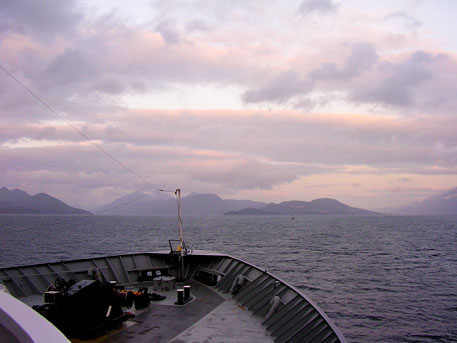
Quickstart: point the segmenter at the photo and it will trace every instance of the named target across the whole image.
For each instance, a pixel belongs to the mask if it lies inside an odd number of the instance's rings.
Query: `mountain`
[[[177,208],[176,199],[167,193],[158,193],[153,196],[137,191],[116,200],[100,208],[94,210],[95,213],[106,215],[134,215],[151,216],[177,216]],[[183,216],[201,216],[222,215],[229,211],[234,211],[242,209],[246,207],[260,207],[266,205],[264,203],[247,200],[222,200],[218,195],[211,194],[192,193],[182,198],[182,203],[181,212]]]
[[[117,199],[112,202],[94,210],[94,213],[106,215],[126,215],[137,216],[160,215],[170,215],[168,209],[174,207],[174,214],[176,214],[176,200],[170,195],[166,193],[157,193],[150,195],[137,191]]]
[[[412,203],[408,205],[395,210],[392,212],[393,214],[412,215],[457,215],[457,187],[446,191],[429,197],[419,202]]]
[[[26,198],[30,197],[31,196],[27,193],[21,190],[17,189],[10,190],[6,187],[2,187],[1,189],[0,187],[0,201],[3,202],[9,203],[19,201]]]
[[[321,199],[316,199],[310,202],[302,201],[287,201],[279,203],[280,204],[271,203],[257,209],[248,208],[237,211],[231,211],[224,214],[228,215],[242,215],[251,214],[262,215],[260,214],[269,215],[345,215],[377,215],[378,213],[348,206],[334,199],[325,198]]]
[[[0,213],[7,214],[90,214],[90,212],[72,207],[57,199],[44,193],[40,193],[32,196],[22,190],[16,189],[10,190],[3,186],[0,190]]]
[[[274,215],[277,213],[270,212],[263,210],[250,207],[236,211],[230,211],[223,214],[225,215]]]

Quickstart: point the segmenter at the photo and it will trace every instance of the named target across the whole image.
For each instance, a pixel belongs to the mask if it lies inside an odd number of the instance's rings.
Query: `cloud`
[[[247,103],[258,103],[266,101],[280,103],[286,102],[292,97],[296,95],[305,95],[312,89],[312,85],[311,81],[301,78],[299,74],[293,71],[287,71],[278,75],[271,81],[257,89],[246,91],[242,97],[243,101]]]
[[[103,115],[99,115],[99,121],[79,128],[92,139],[103,144],[115,154],[130,150],[137,153],[151,153],[157,156],[158,151],[162,151],[160,163],[168,160],[166,153],[182,158],[186,156],[199,157],[190,152],[204,152],[205,158],[214,159],[221,154],[232,160],[242,157],[256,160],[266,167],[275,163],[307,174],[309,165],[325,165],[329,168],[336,167],[343,171],[346,165],[366,165],[378,168],[414,170],[417,166],[436,165],[443,167],[456,166],[455,149],[457,141],[453,128],[457,125],[457,119],[431,117],[404,119],[384,117],[376,118],[358,115],[304,115],[298,112],[227,111],[129,111],[110,118],[110,122],[106,122]],[[54,126],[46,125],[9,125],[0,132],[0,137],[5,137],[5,146],[15,147],[15,142],[28,142],[31,147],[34,141],[43,140],[72,143],[85,141],[65,125]],[[311,169],[312,173],[325,171],[325,169]]]
[[[327,81],[334,81],[343,82],[351,79],[371,70],[378,60],[378,55],[373,45],[365,42],[360,42],[351,45],[349,54],[340,66],[336,63],[332,63],[324,62],[318,67],[309,71],[303,76],[298,72],[293,70],[289,70],[282,72],[256,89],[252,89],[247,91],[243,94],[242,98],[245,103],[259,103],[263,102],[278,103],[288,103],[292,98],[296,98],[296,104],[306,101],[305,96],[313,90],[319,88],[318,82]]]
[[[166,21],[161,21],[156,27],[156,31],[160,33],[166,43],[171,44],[176,44],[181,42],[181,39],[179,34],[173,26],[172,22]]]
[[[337,12],[336,11],[339,5],[337,5],[331,0],[303,0],[300,5],[298,9],[299,13],[303,15],[308,15],[314,13],[324,14]]]
[[[17,36],[8,35],[3,38],[0,54],[5,66],[25,84],[59,112],[64,112],[75,118],[86,118],[90,113],[110,110],[114,111],[122,105],[122,96],[151,92],[158,93],[173,92],[177,89],[176,85],[203,84],[230,85],[243,83],[261,70],[253,61],[247,60],[241,50],[209,45],[202,42],[184,43],[170,21],[160,22],[157,26],[158,32],[152,32],[139,27],[130,27],[121,22],[113,22],[112,18],[102,17],[84,24],[84,29],[75,29],[73,39],[38,43],[24,33]],[[0,81],[0,106],[9,111],[1,111],[0,115],[8,120],[17,120],[35,118],[39,120],[53,115],[44,111],[37,111],[36,101],[10,79],[2,77]],[[36,116],[31,116],[29,112],[36,112]]]
[[[415,184],[415,181],[410,178],[406,177],[403,177],[399,179],[398,178],[397,183],[404,184]]]
[[[403,114],[431,113],[438,114],[454,115],[457,107],[457,60],[450,54],[428,52],[423,50],[419,50],[396,57],[387,59],[379,54],[373,44],[364,42],[350,44],[346,49],[348,53],[342,62],[323,62],[315,68],[296,68],[277,73],[272,77],[263,76],[260,80],[262,84],[247,90],[241,97],[246,104],[265,104],[286,105],[299,108],[304,104],[304,108],[312,108],[315,104],[332,104],[333,98],[331,92],[343,94],[344,101],[357,105],[375,105],[381,108],[392,110],[397,109]],[[314,94],[323,94],[327,94],[326,101],[322,103]]]
[[[387,21],[399,22],[405,26],[408,30],[416,31],[418,29],[422,26],[422,22],[418,20],[418,19],[403,11],[397,11],[393,12],[390,12],[383,18]]]
[[[315,80],[336,79],[350,79],[360,75],[372,69],[379,57],[373,45],[365,42],[360,42],[352,45],[350,53],[345,60],[343,65],[339,67],[334,63],[323,63],[320,67],[315,70],[312,70],[309,74],[311,79]]]
[[[223,186],[224,188],[241,189],[270,189],[276,185],[290,182],[298,178],[297,172],[280,164],[273,164],[259,161],[254,159],[242,158],[231,158],[225,159],[221,158],[200,160],[198,158],[190,160],[178,161],[166,167],[176,170],[186,170],[186,177],[206,183]]]
[[[78,26],[84,18],[82,12],[78,9],[74,0],[62,1],[45,0],[39,2],[31,0],[24,0],[20,1],[2,1],[2,10],[0,13],[0,32],[15,32],[30,35],[39,39],[47,39],[54,38],[65,35],[72,35]]]
[[[209,29],[208,25],[203,21],[201,20],[190,20],[192,21],[188,21],[185,26],[186,30],[191,32],[202,31],[208,31]]]
[[[350,96],[354,102],[358,102],[373,103],[385,106],[413,109],[417,111],[425,111],[447,113],[452,113],[452,109],[457,107],[457,103],[454,97],[457,93],[457,88],[451,85],[451,82],[457,82],[457,75],[451,71],[457,70],[457,61],[448,55],[438,54],[433,54],[423,51],[416,51],[409,56],[405,61],[399,62],[386,62],[378,64],[378,78],[370,85],[365,85],[354,90]],[[439,88],[439,93],[435,90]]]
[[[61,86],[66,86],[72,83],[77,83],[86,80],[90,80],[97,76],[96,74],[97,69],[94,63],[93,64],[94,59],[84,53],[81,49],[77,50],[73,49],[68,49],[57,56],[49,63],[41,74],[40,77],[45,79],[48,85],[57,84]]]
[[[24,12],[25,1],[17,5],[8,5],[7,13],[23,28],[13,27],[4,31],[0,56],[13,73],[58,111],[75,118],[85,119],[95,112],[117,111],[125,105],[124,100],[133,94],[137,96],[172,94],[172,99],[178,99],[195,85],[222,89],[229,88],[240,95],[240,101],[245,105],[273,105],[288,109],[292,108],[321,110],[334,107],[341,101],[350,106],[374,106],[402,113],[454,113],[457,105],[456,88],[457,63],[453,55],[422,50],[410,52],[406,50],[396,55],[378,41],[360,41],[347,36],[331,44],[320,42],[313,44],[313,54],[307,54],[307,44],[296,42],[297,47],[292,49],[295,35],[282,29],[278,31],[274,21],[262,28],[279,35],[267,40],[244,21],[239,29],[243,34],[236,36],[229,30],[222,30],[219,24],[206,18],[203,14],[183,18],[178,5],[160,4],[161,9],[151,25],[133,25],[111,15],[92,17],[73,2],[58,3],[53,11],[49,9],[51,2],[44,2],[49,14],[39,8],[39,15],[48,16],[52,31]],[[34,106],[35,101],[8,80],[0,79],[0,115],[4,120],[12,121],[49,118],[51,114]],[[337,5],[330,1],[303,1],[300,6],[311,12],[334,10]],[[244,20],[255,7],[238,5],[231,19]],[[277,4],[262,7],[262,14],[267,16],[285,9]],[[216,13],[221,16],[227,9],[226,4],[204,9],[204,13]],[[390,12],[386,20],[405,18],[405,12]],[[46,37],[54,31],[53,40],[40,40],[39,36]],[[56,20],[59,13],[66,21]]]
[[[366,89],[361,91],[360,95],[354,99],[369,102],[374,102],[383,103],[391,105],[406,106],[411,105],[414,101],[414,88],[433,77],[429,67],[431,60],[431,55],[421,51],[415,53],[405,62],[397,64],[387,64],[383,66],[387,75],[380,83],[373,88]]]
[[[98,115],[95,123],[77,127],[131,169],[158,187],[172,188],[178,185],[188,191],[203,191],[224,194],[257,190],[271,190],[293,183],[302,178],[330,175],[354,175],[354,181],[348,182],[352,189],[366,188],[366,184],[356,180],[356,175],[457,175],[457,139],[455,132],[457,117],[425,117],[419,118],[373,117],[366,115],[303,114],[295,111],[268,112],[256,111],[124,111],[116,116]],[[81,203],[95,190],[110,189],[125,194],[136,189],[151,190],[148,186],[96,149],[64,124],[55,125],[45,124],[12,124],[0,126],[0,160],[5,162],[0,165],[0,177],[6,186],[22,186],[27,190],[69,192]],[[99,205],[100,198],[93,198],[94,205]]]
[[[297,6],[282,2],[247,3],[194,1],[154,1],[142,21],[123,19],[110,10],[89,12],[73,1],[19,1],[6,3],[0,15],[0,60],[17,78],[75,126],[135,171],[163,187],[180,185],[191,191],[223,192],[255,190],[263,194],[295,184],[304,179],[340,175],[351,180],[318,184],[345,184],[346,189],[371,191],[366,182],[358,181],[360,175],[388,175],[393,180],[423,176],[451,178],[457,171],[457,116],[457,60],[454,54],[431,36],[423,38],[418,31],[422,18],[414,19],[404,7],[397,12],[360,9],[354,12],[352,5],[338,6],[336,1],[300,1],[298,5],[302,18],[297,18]],[[59,192],[80,195],[81,204],[92,192],[116,194],[144,187],[143,183],[104,157],[4,74],[0,78],[0,178],[13,187],[25,184],[41,192],[47,186]],[[228,110],[198,110],[208,101]]]

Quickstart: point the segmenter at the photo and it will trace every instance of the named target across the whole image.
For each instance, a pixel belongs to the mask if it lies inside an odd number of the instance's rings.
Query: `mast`
[[[179,235],[180,245],[178,249],[181,251],[181,256],[184,256],[183,250],[185,250],[184,247],[183,232],[182,228],[181,209],[181,191],[180,189],[176,189],[175,194],[177,198],[177,207],[178,215],[179,231]]]
[[[178,187],[178,189],[176,189],[175,193],[177,200],[178,221],[179,225],[179,236],[180,244],[177,249],[180,254],[179,258],[180,262],[180,278],[182,281],[185,277],[184,273],[185,267],[184,262],[184,258],[187,253],[187,249],[186,249],[183,237],[182,221],[181,214],[181,191]]]

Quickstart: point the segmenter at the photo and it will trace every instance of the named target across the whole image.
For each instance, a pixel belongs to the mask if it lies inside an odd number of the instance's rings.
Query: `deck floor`
[[[176,299],[176,291],[164,292],[158,292],[167,296],[165,301],[156,303],[152,301],[147,310],[136,316],[131,322],[135,325],[129,325],[129,327],[103,340],[102,343],[112,343],[117,342],[121,343],[132,342],[142,343],[157,342],[167,342],[191,326],[214,309],[224,301],[224,299],[206,287],[195,283],[190,283],[192,287],[192,293],[196,298],[184,306],[175,306],[174,302]]]
[[[148,343],[152,342],[175,343],[199,343],[204,342],[237,343],[241,341],[246,343],[263,342],[274,342],[272,338],[261,324],[263,319],[255,316],[250,312],[237,304],[231,296],[221,293],[217,290],[193,281],[185,283],[191,285],[193,300],[184,306],[175,306],[176,296],[176,289],[166,292],[158,291],[158,293],[167,296],[165,300],[151,303],[146,309],[137,311],[133,308],[128,311],[136,313],[135,317],[129,320],[119,329],[107,333],[106,335],[91,339],[78,339],[70,338],[73,343]],[[43,297],[38,295],[20,299],[30,306],[41,303]]]
[[[261,324],[262,318],[256,317],[251,313],[241,307],[229,296],[218,292],[196,282],[190,282],[194,299],[184,306],[175,306],[176,294],[175,290],[159,293],[166,295],[167,299],[157,303],[151,302],[148,309],[127,323],[127,328],[100,341],[104,343],[118,343],[136,342],[140,343],[153,342],[176,343],[197,343],[206,342],[237,343],[241,341],[246,343],[263,342],[274,342]]]
[[[273,338],[269,335],[261,323],[263,319],[255,316],[231,299],[227,299],[207,315],[203,318],[174,338],[168,343],[199,343],[203,342],[220,343],[237,343],[242,342],[246,343],[269,342],[273,342]]]

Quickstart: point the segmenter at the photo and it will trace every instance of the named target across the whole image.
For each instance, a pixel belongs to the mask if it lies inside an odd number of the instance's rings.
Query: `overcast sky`
[[[173,189],[180,187],[185,192],[215,193],[224,198],[245,199],[273,202],[331,197],[353,206],[371,209],[402,205],[457,186],[457,42],[455,38],[457,2],[453,0],[390,0],[210,1],[120,1],[0,0],[0,64],[77,129],[148,182],[144,182],[98,150],[0,69],[0,187],[19,188],[31,193],[46,192],[74,206],[90,209],[137,190],[151,192],[158,188]]]

